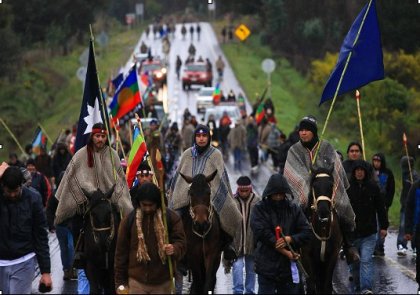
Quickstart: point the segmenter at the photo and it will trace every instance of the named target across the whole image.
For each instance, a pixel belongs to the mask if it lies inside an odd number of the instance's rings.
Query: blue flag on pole
[[[104,100],[100,92],[95,59],[93,49],[92,41],[90,41],[88,65],[86,74],[83,97],[78,124],[75,147],[75,152],[86,145],[94,124],[99,122],[107,124],[108,120],[108,116],[106,106],[104,106]],[[103,111],[105,111],[105,117],[104,119]]]
[[[368,4],[361,11],[352,25],[344,41],[340,50],[338,61],[324,88],[320,102],[320,104],[334,97],[336,91],[339,86],[338,96],[365,85],[372,81],[384,79],[384,70],[381,40],[376,10],[376,0],[370,0]],[[350,52],[351,56],[349,62],[342,79],[341,85],[339,85],[340,78],[342,74]]]

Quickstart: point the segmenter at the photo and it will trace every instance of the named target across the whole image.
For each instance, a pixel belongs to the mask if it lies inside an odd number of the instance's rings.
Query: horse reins
[[[335,205],[335,204],[330,197],[322,195],[317,197],[315,196],[315,192],[313,187],[312,189],[313,203],[311,206],[311,208],[315,214],[317,211],[317,206],[319,201],[325,201],[329,202],[331,206],[330,215],[330,223],[328,235],[326,237],[322,237],[317,234],[314,228],[313,223],[313,217],[311,223],[311,228],[314,235],[321,243],[320,259],[324,262],[326,245],[326,241],[330,239],[332,230],[331,227],[332,222],[333,224],[334,216],[333,212]],[[315,176],[315,178],[325,177],[329,177],[331,176],[326,173],[320,173]]]
[[[110,230],[110,234],[107,239],[107,247],[108,249],[109,245],[113,239],[115,234],[114,218],[114,214],[112,214],[112,205],[110,200],[101,197],[101,201],[107,201],[109,206],[111,210],[111,215],[110,226],[106,227],[97,228],[94,224],[91,212],[92,210],[96,205],[92,207],[89,208],[85,214],[84,217],[88,214],[89,214],[89,218],[90,224],[92,228],[92,233],[94,238],[94,242],[98,245],[98,238],[96,234],[96,232],[100,232]]]
[[[209,226],[207,230],[202,234],[198,233],[194,228],[194,226],[192,226],[192,232],[201,238],[204,239],[208,233],[209,233],[212,228],[213,223],[212,221],[214,214],[214,210],[213,205],[209,204],[211,205],[208,207],[207,206],[208,216],[208,221],[210,225]],[[195,215],[194,210],[197,206],[201,206],[200,205],[192,206],[191,202],[191,198],[190,197],[189,204],[189,212],[191,219],[192,217],[193,225],[195,224],[194,218],[195,220]]]

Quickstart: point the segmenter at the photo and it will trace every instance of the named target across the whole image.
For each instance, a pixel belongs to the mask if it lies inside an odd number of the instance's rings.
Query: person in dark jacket
[[[41,196],[35,191],[23,186],[24,179],[20,168],[16,167],[10,167],[4,162],[0,167],[0,270],[0,290],[6,294],[30,294],[32,290],[32,283],[35,273],[36,262],[38,262],[41,274],[40,284],[44,284],[47,288],[52,286],[52,282],[50,273],[51,267],[48,240],[47,225],[42,203]]]
[[[403,156],[400,160],[400,164],[402,171],[402,189],[400,197],[400,220],[399,231],[397,239],[397,256],[407,256],[407,241],[404,237],[405,233],[405,224],[406,216],[405,218],[406,211],[407,199],[408,193],[413,183],[420,179],[418,174],[414,167],[415,159],[412,157]],[[415,241],[416,235],[413,235],[411,242],[411,246],[414,254],[416,254],[416,246],[415,248],[416,240]]]
[[[356,160],[353,164],[353,170],[350,180],[350,186],[347,191],[353,210],[356,216],[356,228],[354,232],[355,238],[354,245],[358,250],[360,254],[360,262],[351,264],[350,267],[352,271],[355,282],[355,291],[361,291],[361,294],[372,294],[374,265],[372,257],[376,242],[376,236],[378,229],[378,222],[380,230],[380,237],[384,239],[387,234],[388,222],[383,198],[376,183],[371,177],[371,173],[369,173],[369,166],[367,162],[362,160]]]
[[[26,168],[31,174],[31,187],[35,189],[36,191],[40,193],[44,207],[47,205],[47,202],[50,197],[52,192],[50,184],[46,176],[39,172],[36,168],[35,161],[32,159],[28,159],[27,163],[26,164]]]
[[[56,149],[56,151],[53,157],[52,161],[53,175],[55,179],[55,186],[58,187],[58,179],[61,173],[66,170],[67,166],[71,160],[71,155],[67,148],[67,146],[63,143],[58,143]]]
[[[388,211],[392,204],[395,192],[395,181],[394,176],[391,170],[387,168],[385,155],[381,153],[376,153],[372,158],[372,165],[375,173],[378,180],[380,192],[383,198],[385,205],[387,215],[388,217]],[[385,239],[381,239],[379,232],[378,232],[374,254],[376,256],[384,256],[384,245]]]
[[[285,178],[280,174],[274,174],[270,178],[263,192],[263,199],[256,204],[251,214],[251,227],[254,237],[254,244],[256,247],[254,251],[255,267],[255,272],[258,274],[259,294],[298,294],[300,285],[299,273],[295,261],[300,257],[294,255],[287,248],[283,238],[276,240],[275,228],[280,225],[287,241],[296,251],[309,242],[312,236],[311,230],[306,217],[299,205],[291,202],[290,197],[293,198],[290,188]]]
[[[171,290],[171,285],[167,262],[167,257],[171,255],[174,262],[179,261],[185,253],[186,249],[186,239],[181,218],[172,210],[168,208],[166,213],[162,213],[161,193],[158,187],[152,183],[146,183],[141,186],[137,192],[135,210],[123,219],[119,227],[115,257],[115,283],[119,290],[124,289],[128,287],[130,294],[170,294]],[[165,235],[162,217],[162,214],[166,214],[168,221],[168,231],[169,243],[165,244]]]
[[[420,180],[417,180],[411,187],[408,193],[406,206],[405,217],[405,233],[404,240],[411,240],[415,244],[415,248],[418,249],[420,246],[420,232],[417,228],[420,222]],[[420,255],[416,255],[416,280],[418,284],[418,293],[420,293]]]

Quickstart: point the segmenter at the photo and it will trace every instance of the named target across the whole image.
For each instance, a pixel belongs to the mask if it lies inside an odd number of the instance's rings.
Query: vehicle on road
[[[147,73],[152,76],[153,82],[160,88],[167,83],[167,69],[163,63],[160,59],[155,59],[151,60],[147,59],[142,61],[139,70],[139,76],[141,76],[146,73]]]
[[[216,123],[216,128],[219,128],[219,122],[225,111],[226,111],[228,115],[232,122],[229,128],[233,128],[238,120],[241,119],[241,116],[239,108],[235,105],[217,105],[219,106],[210,107],[205,110],[204,118],[204,122],[207,123],[210,115],[213,115]]]
[[[209,87],[213,86],[212,85],[213,75],[205,62],[196,62],[190,63],[185,65],[184,72],[182,79],[182,87],[184,90],[191,89],[191,85],[201,85]]]
[[[196,99],[197,112],[200,113],[204,113],[206,109],[206,108],[214,106],[213,101],[213,94],[216,88],[212,87],[202,87],[197,94]]]

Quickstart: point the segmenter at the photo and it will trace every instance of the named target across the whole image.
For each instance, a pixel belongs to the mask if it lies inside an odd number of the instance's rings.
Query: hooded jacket
[[[394,176],[391,170],[387,168],[386,163],[386,159],[383,153],[378,153],[373,156],[373,158],[378,156],[381,160],[381,165],[379,170],[376,170],[373,165],[371,166],[374,168],[374,172],[376,175],[378,179],[379,188],[382,195],[383,195],[386,208],[390,208],[392,204],[395,192],[395,181]]]
[[[350,186],[347,192],[356,217],[356,225],[355,234],[356,238],[362,238],[377,233],[377,214],[380,229],[388,229],[389,224],[383,198],[380,193],[378,185],[372,179],[372,175],[369,171],[369,166],[367,162],[362,160],[356,160],[353,164],[353,168],[350,180]],[[365,170],[365,177],[362,181],[358,181],[355,176],[355,170],[360,167]]]
[[[275,233],[276,226],[280,225],[285,236],[291,236],[292,240],[291,245],[295,251],[309,242],[312,236],[311,230],[306,217],[298,204],[293,203],[287,198],[283,201],[276,202],[271,200],[269,196],[276,193],[284,192],[291,195],[290,187],[284,177],[280,174],[274,174],[270,178],[263,193],[263,199],[256,204],[251,214],[251,227],[253,231],[254,241],[256,247],[254,251],[255,267],[256,273],[269,279],[284,283],[292,282],[291,269],[290,260],[275,249],[276,238]]]

